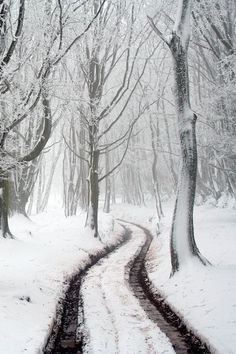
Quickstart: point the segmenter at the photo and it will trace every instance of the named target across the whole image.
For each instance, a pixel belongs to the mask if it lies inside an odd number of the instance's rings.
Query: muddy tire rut
[[[83,318],[83,302],[80,296],[81,283],[90,268],[94,266],[102,259],[109,256],[108,255],[112,252],[128,241],[126,234],[125,233],[120,242],[116,245],[107,248],[102,252],[94,256],[90,256],[90,261],[84,269],[73,276],[69,282],[69,286],[66,292],[64,299],[60,300],[55,320],[51,332],[44,349],[43,350],[43,354],[82,354],[83,339],[82,335],[78,331],[78,314],[80,313]]]
[[[140,251],[132,261],[128,265],[128,276],[130,288],[151,321],[153,321],[169,339],[174,349],[177,354],[210,354],[210,352],[204,343],[191,332],[187,328],[181,320],[171,309],[158,294],[153,294],[147,276],[144,264],[146,255],[152,241],[152,236],[148,230],[139,225],[133,224],[144,232],[146,239]],[[107,249],[106,255],[100,255],[92,258],[90,263],[83,272],[74,276],[71,281],[59,314],[59,319],[56,321],[50,337],[44,350],[44,354],[82,354],[84,343],[83,333],[79,332],[78,318],[83,319],[83,301],[80,295],[81,283],[90,269],[104,259],[108,259],[112,252],[117,250],[125,244],[129,242],[131,231],[126,227],[124,240],[120,245]],[[127,266],[124,265],[124,272],[127,272]],[[132,231],[135,232],[134,226]]]
[[[139,254],[134,261],[130,271],[129,278],[130,284],[142,307],[145,311],[150,319],[157,324],[160,329],[165,333],[170,340],[174,349],[177,354],[210,354],[210,352],[205,344],[189,330],[187,328],[182,321],[164,301],[160,295],[154,294],[151,290],[151,284],[149,283],[145,267],[145,258],[152,241],[152,237],[149,231],[143,227],[135,224],[135,225],[143,230],[146,236],[146,241]]]

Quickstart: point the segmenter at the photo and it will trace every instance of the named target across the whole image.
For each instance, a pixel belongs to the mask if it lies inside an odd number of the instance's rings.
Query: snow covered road
[[[154,322],[150,320],[131,290],[128,282],[129,270],[132,261],[139,253],[146,240],[145,232],[132,225],[131,230],[136,232],[130,233],[130,239],[118,249],[89,270],[83,282],[81,290],[81,295],[84,307],[83,312],[83,330],[86,342],[83,353],[95,354],[99,353],[120,354],[165,354],[175,353],[166,335],[161,332]]]

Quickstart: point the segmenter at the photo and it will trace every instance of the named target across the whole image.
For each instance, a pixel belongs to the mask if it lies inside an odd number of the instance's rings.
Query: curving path
[[[136,354],[159,354],[163,353],[170,354],[174,352],[170,343],[167,338],[148,317],[131,289],[129,285],[129,270],[132,261],[140,252],[146,241],[146,236],[142,230],[134,227],[136,232],[126,231],[129,240],[118,249],[89,270],[82,284],[81,291],[81,296],[83,300],[84,322],[85,345],[83,349],[83,353]]]

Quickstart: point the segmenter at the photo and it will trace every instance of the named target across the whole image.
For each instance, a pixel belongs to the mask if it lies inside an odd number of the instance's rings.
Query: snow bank
[[[101,214],[101,236],[103,243],[93,237],[89,229],[84,229],[85,217],[83,213],[75,217],[65,218],[62,213],[55,210],[47,214],[42,214],[32,217],[32,221],[20,216],[15,216],[11,221],[11,229],[17,240],[0,240],[0,313],[1,317],[0,328],[0,354],[38,353],[44,345],[53,322],[57,304],[67,287],[68,278],[78,271],[84,268],[90,259],[90,255],[99,253],[107,245],[118,242],[122,229],[118,227],[114,230],[113,217]],[[111,230],[114,235],[111,239]]]

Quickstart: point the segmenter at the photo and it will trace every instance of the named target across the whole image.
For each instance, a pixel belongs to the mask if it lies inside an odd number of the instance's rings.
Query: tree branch
[[[46,145],[51,135],[52,125],[52,117],[51,112],[50,105],[47,93],[43,92],[42,95],[42,102],[44,110],[44,129],[43,131],[40,139],[36,145],[31,152],[20,159],[19,160],[20,163],[24,162],[28,162],[33,160],[39,156],[43,149]]]
[[[96,19],[99,15],[106,1],[107,0],[103,0],[103,1],[100,6],[97,12],[91,21],[87,26],[84,31],[75,38],[66,49],[63,54],[62,54],[51,64],[54,66],[58,64],[66,55],[76,42],[81,39],[86,32],[88,32],[88,31]]]
[[[25,9],[25,0],[20,0],[19,11],[17,27],[15,33],[14,37],[8,50],[6,54],[2,60],[0,66],[0,70],[2,76],[2,68],[9,63],[10,60],[14,51],[18,40],[21,34],[23,26]]]
[[[64,135],[63,134],[63,139],[66,145],[73,154],[78,158],[84,161],[89,165],[89,161],[85,158],[80,155],[72,149],[70,145],[68,143]]]
[[[153,20],[150,16],[147,16],[149,22],[151,26],[154,31],[163,41],[164,42],[169,46],[169,43],[162,33],[156,26]]]

